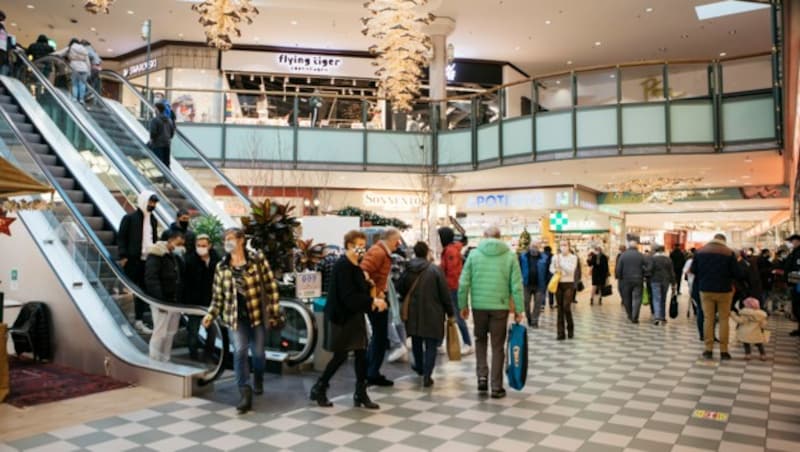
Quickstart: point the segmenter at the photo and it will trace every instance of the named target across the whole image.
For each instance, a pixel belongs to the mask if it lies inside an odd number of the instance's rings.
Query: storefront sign
[[[296,274],[296,297],[302,299],[321,297],[322,287],[322,278],[320,272],[305,272]]]
[[[569,219],[567,214],[563,212],[559,211],[550,214],[550,224],[551,230],[559,231],[563,231],[567,227],[569,223]]]
[[[492,192],[464,195],[456,195],[455,202],[459,209],[470,211],[527,210],[538,210],[556,208],[570,208],[571,190],[542,189],[538,190],[506,192]]]
[[[124,68],[122,74],[125,78],[132,77],[148,72],[156,70],[158,66],[158,59],[154,58],[147,61],[143,62]]]
[[[333,69],[338,68],[343,65],[343,59],[338,57],[322,55],[309,55],[301,54],[279,53],[276,58],[278,64],[288,69],[289,72],[307,74],[312,73],[325,74],[329,74]]]
[[[403,194],[389,194],[372,192],[366,191],[363,195],[362,203],[364,207],[389,211],[411,211],[419,209],[422,205],[422,200],[420,196]]]

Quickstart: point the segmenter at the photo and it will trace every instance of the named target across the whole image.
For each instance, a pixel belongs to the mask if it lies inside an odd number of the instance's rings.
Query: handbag
[[[409,315],[409,308],[412,298],[412,296],[417,285],[422,276],[422,272],[414,281],[407,294],[404,296],[403,303],[401,310],[401,318],[403,322],[407,322]]]
[[[577,292],[580,292],[584,290],[585,288],[583,281],[577,281],[575,287]]]
[[[547,288],[548,292],[555,294],[557,292],[561,277],[561,273],[560,272],[556,272],[551,278],[548,284]]]
[[[669,311],[669,315],[671,319],[673,319],[677,318],[678,314],[679,307],[677,293],[676,294],[674,290],[673,291],[670,302]]]
[[[607,284],[603,286],[601,290],[601,295],[604,296],[610,296],[613,294],[613,290],[612,285],[608,284]]]
[[[461,352],[459,336],[459,332],[456,324],[455,319],[450,318],[447,320],[446,337],[446,343],[448,358],[451,361],[461,361]]]
[[[650,304],[650,300],[649,291],[647,290],[647,286],[645,283],[642,290],[642,298],[641,305],[643,306],[647,306]]]
[[[528,350],[527,329],[522,325],[518,323],[513,323],[509,329],[507,347],[507,363],[506,372],[509,386],[518,391],[523,389],[526,383],[528,368]]]

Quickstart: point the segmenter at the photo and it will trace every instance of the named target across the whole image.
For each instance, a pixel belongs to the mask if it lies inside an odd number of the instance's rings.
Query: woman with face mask
[[[241,398],[236,409],[241,413],[249,411],[252,407],[252,394],[259,395],[263,393],[263,380],[265,365],[265,325],[279,313],[279,296],[278,289],[268,262],[261,252],[248,252],[245,247],[245,234],[240,228],[231,228],[224,232],[224,247],[226,254],[217,266],[214,277],[211,306],[203,320],[203,327],[208,328],[215,317],[221,315],[223,323],[230,328],[234,346],[234,369]],[[249,383],[250,366],[248,356],[248,348],[252,357],[254,379],[252,388]]]
[[[384,312],[388,307],[385,300],[371,296],[371,287],[359,265],[366,252],[366,235],[360,231],[354,230],[347,233],[344,238],[345,254],[334,265],[325,311],[324,347],[334,354],[324,371],[311,390],[310,399],[322,407],[331,407],[332,404],[326,395],[330,380],[352,351],[355,356],[356,387],[353,398],[355,407],[363,406],[368,409],[379,409],[378,405],[372,402],[366,392],[367,382],[367,364],[366,360],[367,332],[364,314],[371,312]]]
[[[567,337],[571,339],[574,337],[574,326],[571,308],[572,304],[575,299],[576,291],[575,284],[576,270],[578,266],[578,258],[570,250],[570,246],[568,241],[562,240],[560,244],[559,254],[553,257],[550,266],[550,272],[554,274],[558,272],[561,276],[556,294],[557,308],[557,340],[563,340]]]

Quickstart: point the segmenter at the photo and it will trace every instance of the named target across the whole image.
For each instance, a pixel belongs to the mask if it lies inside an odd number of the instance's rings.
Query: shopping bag
[[[669,315],[671,319],[673,319],[677,318],[678,314],[679,307],[677,293],[673,291],[670,302],[669,311]]]
[[[560,282],[561,276],[560,272],[556,272],[551,278],[548,284],[547,288],[548,292],[555,294],[557,292],[558,286]]]
[[[650,298],[648,289],[646,283],[643,287],[642,292],[642,297],[641,305],[644,306],[648,306],[650,303]]]
[[[507,365],[506,372],[509,386],[516,390],[522,390],[526,383],[528,368],[528,352],[527,329],[522,325],[518,323],[511,324],[508,336],[507,351]]]
[[[602,288],[601,292],[602,296],[611,296],[613,293],[612,285],[608,284],[607,284]]]
[[[448,359],[451,361],[461,361],[461,352],[459,335],[459,331],[456,324],[455,319],[447,319],[446,340]]]

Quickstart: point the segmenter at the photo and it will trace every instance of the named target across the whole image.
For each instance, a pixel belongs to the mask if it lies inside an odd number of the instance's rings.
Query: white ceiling
[[[455,18],[456,28],[450,39],[456,48],[456,57],[509,61],[534,75],[568,68],[567,61],[578,67],[652,59],[712,59],[724,51],[730,56],[771,50],[768,9],[701,22],[696,18],[694,6],[713,2],[705,0],[431,0],[430,9],[436,14]],[[83,0],[14,0],[1,6],[8,17],[6,24],[25,46],[43,32],[64,45],[73,35],[89,39],[103,56],[119,55],[143,46],[140,36],[141,24],[148,17],[153,19],[153,39],[203,41],[203,35],[195,13],[190,10],[191,0],[117,0],[109,15],[94,16],[84,11]],[[242,27],[243,35],[237,43],[326,49],[366,50],[370,43],[360,32],[363,0],[254,0],[262,12],[253,25]]]

